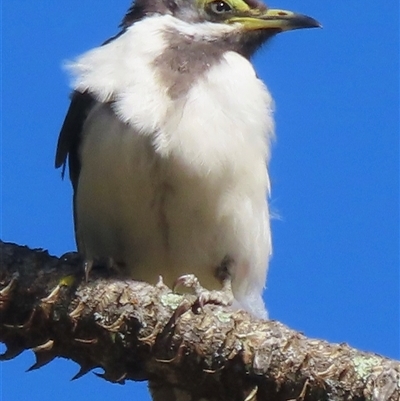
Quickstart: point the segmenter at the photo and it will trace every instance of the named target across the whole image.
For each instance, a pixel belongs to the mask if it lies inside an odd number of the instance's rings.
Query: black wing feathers
[[[71,103],[61,129],[58,141],[56,153],[55,164],[56,169],[63,166],[62,175],[64,175],[68,157],[69,172],[70,178],[75,191],[77,186],[80,170],[79,149],[81,138],[82,129],[89,112],[95,103],[95,99],[87,92],[82,93],[74,91],[72,95]]]

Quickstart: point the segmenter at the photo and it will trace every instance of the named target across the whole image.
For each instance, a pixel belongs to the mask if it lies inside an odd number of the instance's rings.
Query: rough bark
[[[72,359],[81,367],[75,379],[100,366],[105,373],[100,376],[109,381],[147,380],[155,400],[267,401],[299,400],[303,401],[324,400],[382,400],[398,401],[400,397],[400,363],[377,355],[358,351],[345,344],[330,344],[322,340],[309,339],[278,322],[257,320],[247,313],[216,305],[207,305],[201,310],[196,309],[193,295],[176,295],[161,283],[155,286],[122,278],[115,278],[107,269],[94,269],[88,283],[84,282],[80,258],[74,252],[57,259],[42,250],[33,250],[13,244],[0,243],[1,262],[0,275],[0,341],[6,344],[7,350],[0,358],[4,360],[14,358],[24,350],[30,349],[36,354],[36,362],[30,369],[38,369],[56,357]]]

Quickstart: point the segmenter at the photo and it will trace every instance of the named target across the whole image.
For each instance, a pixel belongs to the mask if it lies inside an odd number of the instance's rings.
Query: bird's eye
[[[218,14],[223,14],[231,11],[232,9],[230,5],[224,1],[215,1],[210,4],[210,9],[213,13]]]

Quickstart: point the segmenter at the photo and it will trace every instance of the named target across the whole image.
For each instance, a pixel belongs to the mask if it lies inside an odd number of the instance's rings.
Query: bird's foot
[[[122,274],[122,270],[120,266],[116,263],[115,262],[113,258],[109,257],[107,258],[102,258],[98,259],[94,258],[86,259],[84,261],[84,265],[85,281],[88,282],[90,273],[95,265],[98,266],[102,267],[106,267],[110,272],[114,272],[116,275],[121,276]]]
[[[208,290],[201,286],[200,282],[195,275],[191,274],[187,274],[180,277],[176,280],[172,288],[174,292],[178,286],[181,286],[192,289],[197,297],[197,298],[192,307],[192,308],[199,307],[202,309],[204,305],[208,304],[212,304],[224,306],[230,306],[233,302],[234,299],[231,286],[231,282],[230,278],[223,281],[223,286],[221,290]]]

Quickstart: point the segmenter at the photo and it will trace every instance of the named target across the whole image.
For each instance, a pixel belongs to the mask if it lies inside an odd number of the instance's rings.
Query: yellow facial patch
[[[255,0],[248,0],[248,3],[244,0],[197,0],[197,4],[200,10],[204,12],[211,21],[228,24],[240,24],[246,31],[259,30],[270,30],[276,33],[295,29],[321,27],[317,21],[310,17],[285,10],[275,9],[269,9],[262,3]]]

